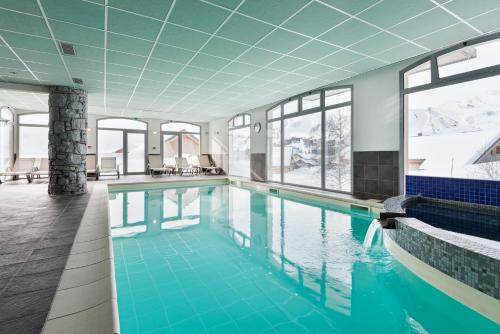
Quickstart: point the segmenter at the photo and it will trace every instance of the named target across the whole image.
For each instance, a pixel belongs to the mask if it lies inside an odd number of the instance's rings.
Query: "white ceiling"
[[[74,85],[89,91],[89,113],[139,117],[206,121],[244,111],[433,50],[500,29],[500,0],[195,0],[0,0],[0,81],[44,85],[73,85],[72,78],[83,78],[84,85]],[[42,94],[0,90],[0,101],[18,108],[29,110],[46,110],[46,97]],[[59,41],[75,44],[76,56],[61,55],[58,46]]]

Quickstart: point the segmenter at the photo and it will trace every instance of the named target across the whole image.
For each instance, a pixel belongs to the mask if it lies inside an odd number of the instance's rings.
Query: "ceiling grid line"
[[[184,96],[168,109],[169,112],[171,110],[181,102],[185,100],[187,97],[191,95],[219,73],[230,65],[235,61],[248,52],[254,47],[250,47],[242,53],[235,58],[234,60],[227,64],[213,75],[201,84],[195,89],[190,92]],[[287,22],[301,11],[310,4],[314,0],[310,0],[309,2],[300,8],[294,13],[279,25],[281,26]],[[276,26],[273,30],[266,34],[253,44],[255,45],[259,44],[263,40],[270,35],[280,27]],[[245,77],[237,81],[237,82],[241,82]],[[261,69],[255,70],[260,71]]]
[[[231,11],[231,12],[218,27],[198,50],[198,52],[194,54],[188,61],[167,85],[153,101],[150,105],[150,108],[156,102],[173,83],[185,69],[194,59],[198,54],[199,50],[200,52],[208,43],[220,30],[241,6],[247,0],[241,0],[237,7]]]
[[[474,26],[452,11],[441,4],[435,0],[428,0],[436,6],[440,8],[458,20],[462,23],[466,25],[475,31],[480,34],[483,34],[483,32]]]
[[[69,79],[73,88],[75,87],[75,84],[73,83],[73,79],[68,67],[64,59],[64,58],[59,49],[59,46],[55,38],[55,36],[49,23],[43,7],[40,0],[36,0],[36,1],[41,12],[44,20],[51,36],[55,47],[60,57],[62,63],[67,73]]]
[[[132,99],[133,98],[144,73],[148,65],[152,55],[161,36],[163,32],[169,18],[176,3],[176,0],[173,0],[171,4],[160,29],[157,35],[153,45],[151,48],[145,63],[138,78],[134,88],[130,97],[127,103],[126,108],[128,108]]]

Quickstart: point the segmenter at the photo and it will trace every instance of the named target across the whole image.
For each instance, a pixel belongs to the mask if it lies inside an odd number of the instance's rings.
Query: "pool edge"
[[[384,232],[384,245],[394,258],[419,277],[429,284],[447,295],[453,299],[473,310],[499,325],[500,325],[500,301],[451,277],[422,261],[406,251],[395,242],[385,230]]]

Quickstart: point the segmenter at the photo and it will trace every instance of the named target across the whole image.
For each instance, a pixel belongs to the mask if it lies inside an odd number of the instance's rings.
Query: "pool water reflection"
[[[117,192],[110,193],[110,216],[112,228],[121,333],[428,333],[493,333],[499,329],[495,324],[438,291],[414,275],[391,257],[382,246],[362,247],[371,218],[362,213],[292,198],[284,198],[230,186],[201,187]]]

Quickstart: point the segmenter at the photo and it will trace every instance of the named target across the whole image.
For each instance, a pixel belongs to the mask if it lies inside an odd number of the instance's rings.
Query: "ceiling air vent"
[[[76,84],[82,85],[83,83],[83,79],[79,78],[72,78],[73,82]]]
[[[77,54],[76,53],[73,45],[69,43],[61,42],[60,43],[61,50],[64,56],[65,55],[69,55],[73,56]]]

